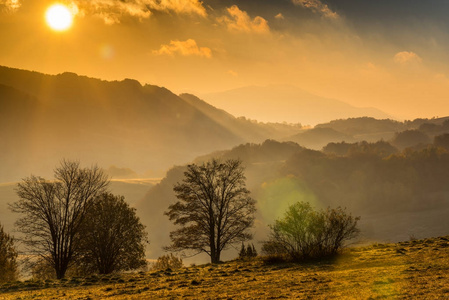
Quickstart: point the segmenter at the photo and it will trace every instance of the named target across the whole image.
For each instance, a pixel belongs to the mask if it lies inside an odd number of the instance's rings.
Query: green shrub
[[[155,270],[177,269],[178,269],[183,267],[183,263],[182,259],[170,253],[169,255],[164,255],[158,258],[156,262],[153,264],[152,269]]]
[[[335,254],[343,248],[345,242],[357,236],[360,230],[357,227],[357,223],[360,218],[349,215],[341,208],[331,209],[329,208],[325,211],[316,211],[311,207],[309,203],[299,202],[290,206],[285,213],[283,218],[276,220],[274,225],[270,226],[271,231],[270,236],[268,241],[264,242],[262,249],[264,254],[270,256],[287,257],[292,260],[299,260],[311,258],[318,258]]]

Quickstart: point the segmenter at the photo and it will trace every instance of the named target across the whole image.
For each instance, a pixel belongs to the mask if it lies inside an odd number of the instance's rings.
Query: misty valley
[[[95,298],[129,296],[133,299],[161,297],[203,299],[209,297],[256,298],[247,287],[257,290],[261,298],[274,297],[280,285],[284,285],[285,298],[308,297],[351,297],[343,289],[358,289],[353,277],[362,276],[373,285],[359,287],[363,299],[383,295],[409,298],[447,295],[447,270],[449,223],[449,116],[399,121],[378,110],[357,108],[295,91],[291,87],[249,88],[211,96],[212,101],[204,100],[192,94],[176,94],[165,88],[147,84],[142,86],[137,80],[106,81],[70,73],[51,75],[0,66],[0,224],[5,232],[24,241],[23,226],[40,223],[27,215],[31,210],[24,200],[43,199],[62,199],[92,193],[82,201],[88,202],[100,195],[102,200],[95,208],[98,217],[103,207],[115,203],[117,210],[108,211],[109,217],[98,223],[94,213],[84,235],[126,212],[130,215],[125,219],[145,242],[127,250],[136,261],[114,272],[96,268],[92,260],[83,260],[90,275],[58,271],[41,266],[21,273],[22,282],[0,284],[0,296],[29,298],[74,297],[89,292]],[[298,118],[296,123],[278,122],[262,122],[242,116],[235,116],[222,109],[226,101],[243,101],[249,93],[275,98],[286,94],[310,97],[304,119]],[[196,236],[203,223],[200,199],[214,193],[225,195],[216,206],[219,222],[223,222],[223,231],[216,231],[223,240],[214,247]],[[297,253],[282,252],[282,245],[288,244],[282,233],[295,215],[301,215],[299,224],[308,230],[295,245]],[[429,281],[439,277],[441,285],[434,283],[427,294],[419,295],[419,276]],[[18,261],[29,255],[25,242],[17,242]],[[301,105],[284,107],[279,100],[279,109],[301,114]],[[333,248],[323,240],[332,240],[336,251],[317,251],[319,247]],[[97,191],[86,189],[94,181],[92,174],[98,176]],[[186,226],[195,221],[199,223],[188,230],[178,230],[180,225]],[[372,276],[356,273],[363,268],[371,268]],[[90,250],[84,243],[80,251],[85,259]],[[216,282],[231,282],[234,287],[214,286]],[[338,225],[345,233],[333,240]],[[75,196],[68,196],[78,181],[79,189]],[[63,204],[55,210],[74,211]],[[308,239],[317,239],[318,243],[301,244]],[[77,235],[74,231],[69,243],[75,243]],[[138,238],[127,234],[126,241]],[[312,108],[312,101],[323,105]],[[212,185],[206,188],[202,180]],[[193,216],[194,209],[201,212]],[[118,272],[130,269],[134,272]]]
[[[138,300],[143,299],[449,299],[449,17],[449,1],[293,0],[0,0],[0,299]]]

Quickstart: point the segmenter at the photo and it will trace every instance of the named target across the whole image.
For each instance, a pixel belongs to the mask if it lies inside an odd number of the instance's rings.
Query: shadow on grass
[[[320,257],[296,258],[286,255],[270,255],[262,257],[262,261],[265,265],[270,266],[274,266],[286,268],[294,266],[300,266],[306,268],[317,267],[324,268],[328,268],[332,267],[336,264],[341,262],[342,259],[348,259],[348,254],[344,253],[339,253]]]

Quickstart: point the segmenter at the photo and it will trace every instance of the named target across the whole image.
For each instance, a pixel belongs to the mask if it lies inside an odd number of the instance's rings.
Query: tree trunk
[[[66,268],[61,268],[63,267],[59,268],[56,271],[56,275],[57,279],[61,279],[64,278],[66,272]]]
[[[216,252],[214,247],[211,247],[211,254],[210,252],[211,262],[212,264],[217,263],[216,258]]]
[[[215,243],[211,243],[210,246],[210,251],[211,263],[214,264],[219,263],[220,261],[220,252],[216,246],[215,247]]]
[[[216,252],[215,250],[213,256],[211,252],[211,263],[216,264],[220,262],[220,253],[221,255],[220,251],[216,250]]]

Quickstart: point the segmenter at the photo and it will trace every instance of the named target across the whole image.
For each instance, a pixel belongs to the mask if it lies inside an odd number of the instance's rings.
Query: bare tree
[[[199,166],[195,164],[189,165],[182,183],[177,183],[174,188],[177,198],[181,201],[169,206],[169,210],[165,213],[175,225],[180,225],[180,228],[170,233],[172,244],[166,250],[176,251],[185,250],[192,250],[198,253],[204,252],[211,256],[211,263],[219,263],[221,252],[226,249],[229,245],[242,242],[253,238],[248,230],[253,226],[255,209],[255,200],[250,197],[245,185],[244,169],[239,160],[229,160],[222,162],[214,159]]]
[[[145,243],[147,243],[147,234],[145,231],[145,226],[141,224],[140,219],[136,216],[136,212],[135,208],[131,208],[125,201],[123,196],[118,196],[108,193],[103,193],[94,200],[93,204],[89,210],[82,225],[79,237],[80,241],[80,257],[79,261],[82,268],[89,272],[97,272],[101,274],[108,274],[115,271],[135,269],[146,266],[145,251]]]
[[[34,176],[28,177],[18,184],[16,191],[20,199],[10,206],[11,210],[22,215],[15,224],[18,230],[24,234],[23,241],[27,247],[31,256],[38,257],[48,262],[54,269],[58,279],[63,278],[69,266],[73,263],[77,248],[76,238],[83,220],[94,198],[105,190],[109,182],[104,172],[96,166],[89,168],[80,168],[79,162],[63,160],[54,172],[55,180],[50,181]]]
[[[14,239],[8,234],[3,230],[3,226],[0,224],[0,282],[12,281],[17,279],[18,275],[17,258],[17,253],[16,249],[14,245]]]

